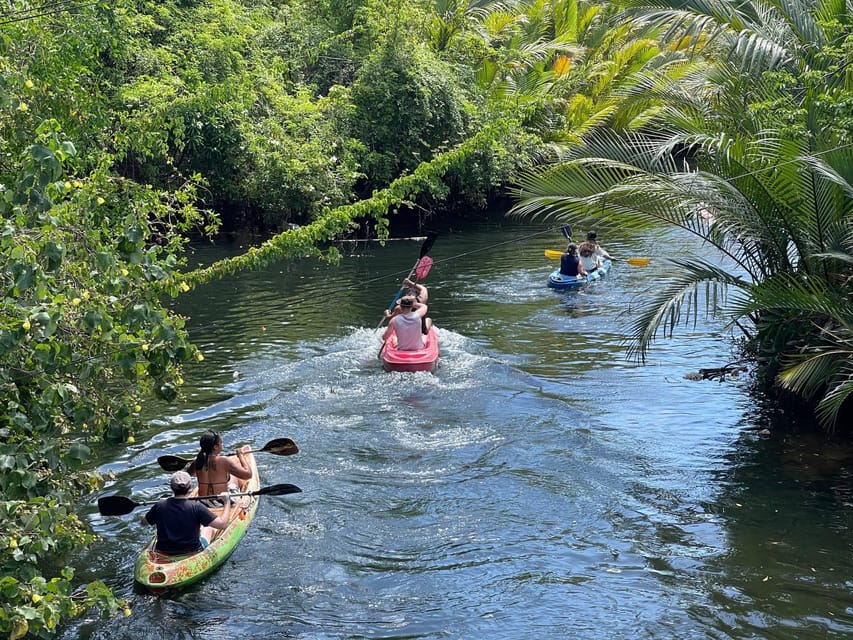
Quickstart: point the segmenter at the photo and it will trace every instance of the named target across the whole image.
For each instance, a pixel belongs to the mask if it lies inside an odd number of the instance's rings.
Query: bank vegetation
[[[306,254],[335,259],[334,241],[353,234],[387,237],[396,215],[420,215],[422,223],[468,215],[511,193],[519,198],[515,214],[575,223],[673,226],[718,246],[735,269],[688,260],[635,322],[635,353],[641,357],[659,333],[674,329],[703,286],[737,293],[717,309],[745,333],[744,348],[771,387],[783,387],[813,403],[827,430],[836,429],[853,387],[850,284],[853,249],[851,4],[842,0],[703,5],[562,0],[455,1],[293,0],[133,0],[39,3],[16,0],[0,9],[0,207],[3,272],[0,324],[0,633],[12,638],[51,636],[63,620],[94,608],[114,616],[125,608],[102,583],[79,584],[67,561],[94,538],[74,507],[107,480],[93,468],[96,451],[122,446],[145,433],[140,407],[151,397],[178,400],[183,368],[203,358],[168,305],[169,298],[227,274]],[[188,272],[183,251],[189,237],[212,236],[224,230],[271,230],[279,233],[240,257]]]

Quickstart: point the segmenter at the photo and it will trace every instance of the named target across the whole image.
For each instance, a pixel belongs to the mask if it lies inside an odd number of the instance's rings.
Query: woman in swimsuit
[[[199,486],[199,495],[215,496],[225,491],[240,488],[234,478],[241,481],[240,486],[246,487],[245,481],[252,477],[252,471],[245,458],[245,452],[250,450],[248,444],[237,450],[236,457],[221,455],[223,448],[223,442],[220,434],[212,430],[208,430],[200,437],[200,450],[195,461],[190,467],[189,472],[197,477]]]

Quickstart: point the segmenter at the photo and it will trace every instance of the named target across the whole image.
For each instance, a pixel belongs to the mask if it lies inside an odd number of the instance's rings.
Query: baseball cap
[[[171,477],[170,482],[170,486],[173,492],[177,494],[185,494],[189,492],[193,485],[192,477],[185,471],[176,471]]]

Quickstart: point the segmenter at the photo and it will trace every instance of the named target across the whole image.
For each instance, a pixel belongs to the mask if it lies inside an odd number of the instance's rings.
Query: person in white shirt
[[[400,299],[399,312],[391,317],[387,328],[383,335],[384,341],[392,334],[396,334],[398,350],[411,351],[423,349],[425,345],[425,336],[432,325],[432,318],[427,318],[428,306],[415,300],[413,296],[407,295]]]
[[[595,247],[595,255],[601,260],[602,264],[604,260],[615,260],[606,250],[597,243],[597,234],[594,230],[587,233],[586,242],[592,243]]]
[[[589,273],[597,269],[603,265],[602,259],[596,254],[596,244],[592,242],[586,241],[579,245],[578,251],[581,263],[586,271]]]

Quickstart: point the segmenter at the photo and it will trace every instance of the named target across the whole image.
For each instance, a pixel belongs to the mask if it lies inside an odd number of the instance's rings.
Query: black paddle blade
[[[174,455],[170,455],[166,454],[157,458],[157,461],[163,470],[171,472],[175,472],[184,469],[191,460]]]
[[[106,496],[98,499],[98,509],[101,514],[107,516],[111,516],[126,515],[142,504],[123,496]]]
[[[250,493],[256,495],[283,495],[302,492],[301,488],[295,485],[286,483],[284,484],[279,484],[259,489]]]
[[[569,240],[573,239],[572,238],[572,234],[571,232],[572,230],[570,225],[565,225],[561,227],[561,231],[565,238]]]
[[[299,451],[298,447],[294,441],[288,438],[277,438],[266,443],[260,451],[271,453],[277,455],[287,456],[297,454]]]
[[[431,249],[438,235],[438,234],[434,232],[430,232],[421,247],[420,251],[419,258],[423,258]]]

